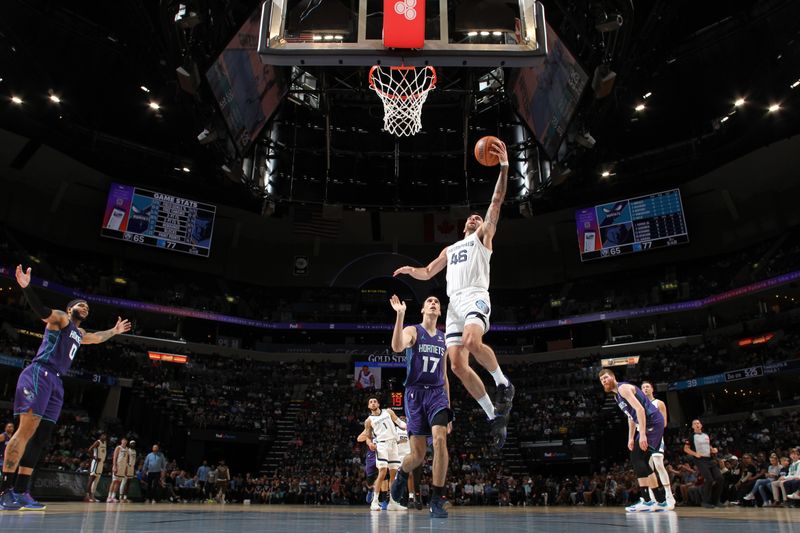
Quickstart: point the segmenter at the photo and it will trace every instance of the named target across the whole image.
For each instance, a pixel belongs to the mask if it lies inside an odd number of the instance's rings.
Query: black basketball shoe
[[[496,391],[494,408],[496,416],[503,416],[507,418],[511,410],[515,393],[515,388],[511,382],[509,381],[508,385],[501,384],[497,386]]]

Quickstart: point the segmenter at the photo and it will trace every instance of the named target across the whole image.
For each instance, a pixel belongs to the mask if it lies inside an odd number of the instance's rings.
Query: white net
[[[385,130],[397,136],[413,136],[421,130],[421,117],[422,107],[426,100],[429,92],[436,86],[436,72],[433,66],[418,68],[405,66],[384,68],[376,65],[370,70],[369,77],[370,88],[376,92],[383,102],[384,108],[384,126]]]

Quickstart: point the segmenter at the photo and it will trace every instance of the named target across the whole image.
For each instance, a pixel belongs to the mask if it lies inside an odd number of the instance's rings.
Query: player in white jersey
[[[127,439],[123,437],[112,455],[112,481],[106,503],[117,503],[117,492],[121,483],[125,479],[128,462],[128,454]]]
[[[674,509],[676,502],[671,488],[669,475],[664,465],[664,456],[665,446],[663,438],[659,449],[651,454],[652,461],[655,472],[652,476],[654,477],[657,475],[665,491],[666,501],[669,510]],[[666,404],[661,400],[654,398],[654,389],[652,384],[647,381],[643,381],[640,388],[647,398],[660,412],[664,420],[664,431],[668,422]],[[652,498],[655,499],[655,494],[651,494]],[[651,493],[654,489],[650,489]]]
[[[482,407],[491,423],[491,429],[495,447],[502,448],[506,438],[506,428],[514,394],[514,388],[499,367],[495,354],[489,346],[483,343],[483,335],[488,331],[491,311],[491,305],[488,291],[490,278],[490,262],[492,251],[492,241],[496,231],[501,207],[507,190],[508,159],[505,144],[501,142],[491,145],[490,152],[499,158],[501,169],[485,219],[475,212],[465,222],[463,239],[444,249],[437,258],[425,267],[402,266],[395,271],[393,275],[406,274],[418,280],[429,280],[447,267],[447,293],[450,299],[446,322],[446,336],[447,354],[453,370],[470,394]],[[469,366],[469,353],[493,376],[497,388],[495,401],[493,405],[480,378]]]
[[[103,468],[107,452],[107,436],[104,432],[90,447],[88,451],[92,456],[92,460],[90,465],[89,476],[86,495],[83,501],[93,502],[97,501],[94,496]]]
[[[364,365],[357,375],[356,378],[356,388],[365,390],[370,389],[374,389],[376,385],[375,380],[375,375],[371,373],[370,368],[366,365]]]
[[[394,500],[383,490],[383,481],[386,477],[387,469],[389,474],[389,486],[393,482],[398,468],[401,463],[398,453],[396,427],[406,430],[406,424],[390,409],[381,409],[377,398],[369,398],[368,405],[370,415],[364,422],[364,431],[368,437],[373,437],[377,447],[376,465],[379,471],[375,486],[382,490],[378,500],[388,496],[389,500],[387,510],[393,512],[407,509]],[[373,498],[373,502],[378,501]]]
[[[135,440],[131,440],[128,444],[127,465],[125,472],[125,476],[120,487],[120,498],[123,503],[130,503],[127,494],[127,487],[135,475],[135,469],[137,457],[137,453],[135,448],[136,444]]]

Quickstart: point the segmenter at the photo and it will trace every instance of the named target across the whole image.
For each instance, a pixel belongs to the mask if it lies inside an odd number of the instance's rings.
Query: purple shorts
[[[14,415],[31,412],[36,416],[48,421],[57,422],[61,412],[64,398],[64,391],[61,379],[53,370],[44,367],[37,363],[33,363],[23,370],[20,375],[17,384],[14,402]]]
[[[449,404],[446,391],[442,386],[433,387],[419,386],[413,386],[406,389],[405,394],[405,411],[407,419],[407,430],[409,435],[423,436],[432,435],[431,423],[435,415],[442,410],[448,410],[448,420],[453,419],[449,409]]]
[[[648,451],[651,453],[664,453],[663,442],[664,429],[663,422],[658,427],[648,426],[646,429],[646,435],[648,443]],[[637,430],[634,436],[635,444],[638,448],[639,431]]]

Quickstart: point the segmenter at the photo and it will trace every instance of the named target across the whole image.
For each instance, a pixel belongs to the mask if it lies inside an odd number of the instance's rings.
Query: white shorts
[[[100,476],[103,471],[104,461],[101,461],[94,459],[91,462],[89,474],[92,476]]]
[[[470,324],[476,324],[482,327],[484,334],[489,330],[490,324],[491,304],[488,291],[483,289],[473,288],[460,291],[450,298],[448,306],[446,321],[446,347],[462,345],[462,336],[465,325]]]
[[[410,443],[409,439],[404,441],[398,441],[397,447],[398,449],[398,456],[401,463],[405,456],[409,455],[411,452],[410,447]]]
[[[391,469],[397,469],[400,465],[401,460],[398,454],[398,449],[397,440],[389,440],[380,442],[376,442],[377,449],[376,454],[376,465],[378,469],[388,468]]]
[[[114,470],[112,466],[112,475],[114,480],[120,480],[125,479],[127,470],[127,466],[122,466],[124,467],[118,467]]]

